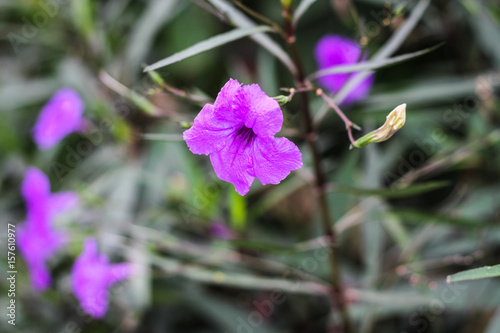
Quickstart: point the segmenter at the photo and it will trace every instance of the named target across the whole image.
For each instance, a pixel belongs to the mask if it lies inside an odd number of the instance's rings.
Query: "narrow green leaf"
[[[489,12],[486,6],[479,1],[469,0],[462,0],[461,3],[469,10],[470,14],[466,16],[473,31],[475,33],[476,39],[482,46],[482,50],[491,56],[493,62],[497,68],[500,68],[500,44],[491,42],[491,41],[500,39],[500,28],[498,22],[498,18],[495,22],[495,17]]]
[[[444,187],[445,187],[451,184],[447,181],[440,181],[436,182],[429,182],[406,187],[402,188],[385,188],[373,189],[361,188],[347,185],[339,184],[334,184],[332,192],[340,192],[354,195],[363,196],[377,196],[387,198],[395,198],[406,197],[416,195],[427,192]]]
[[[256,27],[256,24],[235,7],[224,0],[206,0],[211,4],[228,18],[232,24],[240,28]],[[251,38],[276,57],[294,74],[298,71],[297,70],[293,62],[286,52],[273,40],[264,34],[254,34]]]
[[[382,222],[389,235],[392,237],[399,247],[403,250],[407,247],[411,239],[409,234],[405,227],[400,220],[393,215],[392,216],[388,216],[382,220]]]
[[[489,221],[479,220],[460,217],[453,217],[446,215],[439,214],[425,213],[419,211],[411,210],[396,210],[391,212],[388,214],[393,214],[402,219],[408,222],[415,222],[421,224],[436,223],[448,225],[452,225],[458,227],[466,227],[470,228],[483,227],[492,223]]]
[[[266,26],[258,26],[256,27],[235,29],[231,31],[215,36],[200,42],[180,52],[174,54],[166,58],[146,67],[143,72],[145,72],[158,69],[180,61],[198,54],[247,36],[264,31],[271,31],[272,29]]]
[[[107,72],[101,71],[99,75],[100,80],[109,88],[129,100],[135,105],[146,113],[150,115],[156,115],[158,112],[156,106],[150,102],[147,98],[132,90],[127,87],[109,75]]]
[[[356,72],[367,71],[383,68],[402,63],[409,60],[426,54],[431,52],[445,44],[443,43],[438,44],[438,45],[415,52],[406,54],[399,56],[391,58],[364,62],[351,65],[346,65],[336,66],[324,69],[313,73],[309,75],[309,79],[312,80],[328,75],[335,74]]]
[[[408,18],[396,31],[384,45],[371,59],[376,61],[385,59],[397,51],[415,27],[429,5],[431,1],[429,0],[420,0],[413,10],[411,14]],[[354,76],[346,83],[338,94],[334,98],[336,103],[340,104],[351,91],[357,87],[360,82],[370,74],[366,72],[359,73]]]
[[[414,8],[411,14],[384,45],[370,60],[379,61],[386,59],[398,49],[414,28],[426,10],[430,3],[430,0],[420,0]],[[335,104],[341,104],[351,91],[355,89],[370,73],[368,72],[361,72],[354,75],[347,81],[339,92],[333,97]],[[314,121],[316,125],[320,124],[327,114],[329,110],[328,108],[324,108],[316,114]]]
[[[153,133],[146,133],[141,136],[144,140],[160,141],[164,141],[177,142],[183,141],[183,139],[182,135],[178,134],[173,134]]]
[[[130,69],[129,72],[133,72],[137,69],[147,53],[151,48],[151,46],[157,33],[161,28],[167,22],[179,12],[175,10],[178,5],[179,0],[150,0],[144,12],[133,26],[131,31],[129,40],[126,47],[125,53],[126,67]]]
[[[87,39],[89,39],[93,35],[95,30],[94,23],[94,13],[93,2],[89,0],[75,0],[71,2],[71,7],[73,19],[73,22],[76,27],[81,35]]]
[[[293,24],[296,25],[304,13],[308,10],[311,5],[317,1],[318,0],[302,0],[295,11],[293,18]]]
[[[487,278],[500,277],[500,264],[493,266],[487,266],[460,272],[452,275],[447,276],[447,283],[459,282],[464,281],[482,279]]]
[[[304,294],[323,295],[327,294],[329,290],[327,285],[323,283],[311,282],[305,281],[289,280],[281,278],[270,278],[241,273],[225,273],[221,271],[216,271],[190,265],[174,260],[156,255],[151,255],[150,260],[163,271],[169,274],[175,274],[196,282],[236,288],[262,290],[278,290],[283,292],[287,292],[299,294]]]
[[[281,245],[262,242],[242,240],[234,240],[230,241],[225,241],[217,242],[217,244],[224,245],[228,245],[232,247],[237,247],[241,248],[254,250],[269,253],[289,253],[300,252],[300,249],[292,247]]]

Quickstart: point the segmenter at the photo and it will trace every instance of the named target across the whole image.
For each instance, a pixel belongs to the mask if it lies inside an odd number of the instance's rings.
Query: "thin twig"
[[[322,98],[339,116],[343,121],[345,124],[348,135],[350,141],[354,146],[355,141],[352,134],[352,128],[354,128],[358,130],[361,130],[361,128],[350,120],[334,102],[324,93],[322,89],[317,89],[316,92],[317,95],[322,97]]]

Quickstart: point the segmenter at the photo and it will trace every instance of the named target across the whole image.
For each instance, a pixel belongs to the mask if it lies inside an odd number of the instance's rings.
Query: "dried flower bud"
[[[406,117],[406,104],[402,104],[398,106],[387,116],[386,121],[381,127],[367,134],[354,142],[351,147],[352,148],[353,146],[359,148],[363,147],[371,143],[376,143],[385,141],[392,137],[398,130],[402,128],[405,123]]]

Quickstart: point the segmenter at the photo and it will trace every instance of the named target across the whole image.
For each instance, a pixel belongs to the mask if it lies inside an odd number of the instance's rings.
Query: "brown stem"
[[[352,130],[353,126],[354,128],[359,130],[361,129],[358,125],[354,124],[330,98],[321,90],[323,89],[317,89],[316,92],[317,95],[321,96],[324,101],[334,110],[343,121],[345,124],[348,135],[350,141],[354,146],[355,141],[352,134]]]
[[[332,245],[329,249],[329,256],[331,268],[331,273],[330,277],[332,289],[332,301],[338,307],[341,317],[345,333],[354,333],[350,318],[346,302],[340,274],[340,260],[337,241],[337,236],[333,226],[333,221],[325,190],[326,182],[316,141],[316,134],[309,105],[309,97],[307,93],[302,93],[300,99],[304,128],[304,132],[307,143],[312,154],[314,170],[316,181],[316,189],[323,227],[323,232]],[[311,85],[306,79],[302,63],[295,41],[295,34],[292,19],[292,11],[291,6],[288,8],[283,8],[283,15],[285,22],[285,40],[291,56],[297,70],[295,77],[296,84],[298,89],[310,89]]]

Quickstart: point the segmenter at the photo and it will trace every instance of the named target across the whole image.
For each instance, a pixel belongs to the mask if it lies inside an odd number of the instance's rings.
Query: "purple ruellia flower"
[[[361,53],[361,47],[355,42],[347,38],[333,35],[326,35],[317,44],[315,50],[315,56],[320,70],[340,65],[354,64],[358,62],[362,62],[366,60],[366,55],[360,59]],[[318,80],[321,85],[332,93],[336,93],[342,88],[346,81],[352,74],[336,74],[320,77]],[[365,79],[347,96],[343,102],[345,106],[366,97],[369,92],[375,76],[371,75]]]
[[[92,238],[88,238],[85,242],[83,251],[76,260],[73,267],[71,279],[73,292],[79,301],[84,311],[96,318],[103,318],[108,308],[109,298],[109,288],[114,284],[127,278],[132,273],[132,267],[129,263],[109,264],[108,258],[103,254],[99,254],[96,240]]]
[[[18,244],[20,251],[28,266],[30,275],[31,283],[34,290],[44,291],[49,286],[51,281],[50,274],[46,266],[46,261],[52,257],[65,241],[65,236],[63,233],[53,230],[51,224],[56,215],[76,205],[78,201],[77,195],[72,192],[62,192],[54,194],[50,194],[50,184],[48,179],[45,174],[36,168],[30,166],[25,173],[25,177],[21,187],[21,191],[25,201],[27,210],[27,218],[25,222],[19,226],[18,235]]]
[[[36,143],[40,149],[45,150],[54,146],[66,136],[71,133],[82,129],[85,122],[82,117],[84,109],[84,104],[78,93],[74,90],[70,88],[62,88],[55,93],[49,101],[42,109],[33,130],[33,136]]]
[[[220,91],[213,105],[207,103],[195,119],[192,128],[184,132],[183,137],[192,153],[209,155],[216,174],[220,179],[233,183],[238,194],[245,195],[256,176],[263,184],[279,184],[291,171],[302,167],[301,153],[295,144],[283,137],[275,138],[274,135],[282,129],[283,115],[278,103],[263,92],[257,84],[243,86],[236,80],[230,79]]]

